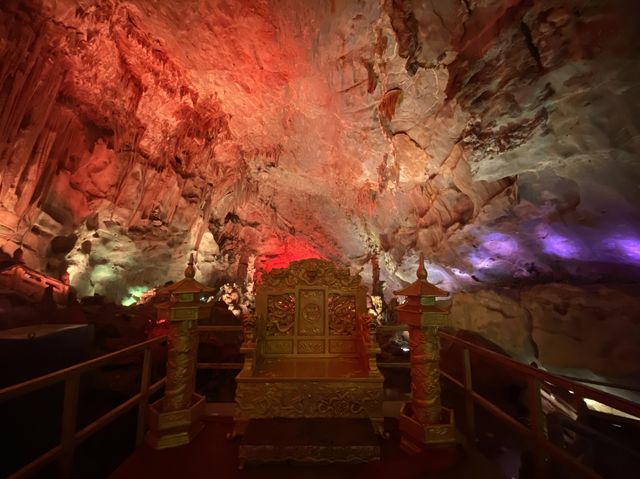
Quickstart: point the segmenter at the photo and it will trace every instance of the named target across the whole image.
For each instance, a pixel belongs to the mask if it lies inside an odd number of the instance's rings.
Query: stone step
[[[239,452],[240,468],[245,464],[276,463],[281,462],[306,463],[361,463],[380,459],[380,442],[369,419],[327,418],[272,418],[270,419],[252,419],[249,423],[240,443]]]

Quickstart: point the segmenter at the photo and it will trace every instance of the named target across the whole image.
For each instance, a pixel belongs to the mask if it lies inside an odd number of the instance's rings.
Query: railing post
[[[545,434],[544,431],[544,424],[545,420],[541,402],[541,384],[539,379],[534,377],[529,378],[530,394],[530,402],[529,406],[530,414],[531,428],[539,437],[543,438]]]
[[[468,348],[463,348],[463,355],[464,376],[465,398],[465,405],[467,424],[467,432],[469,441],[471,445],[475,446],[476,437],[475,422],[475,406],[473,396],[472,374],[470,353]]]
[[[528,382],[529,390],[529,407],[531,428],[535,435],[536,442],[546,441],[545,426],[545,416],[542,408],[541,395],[541,381],[536,377],[530,377]],[[546,466],[548,457],[536,443],[534,453],[534,464],[536,477],[542,478],[546,478]]]
[[[136,437],[136,447],[141,445],[144,439],[149,393],[149,388],[151,372],[151,347],[145,347],[141,375],[140,398],[138,406],[138,411]]]
[[[64,398],[62,419],[61,444],[60,474],[64,478],[68,478],[72,476],[74,460],[75,444],[75,437],[77,425],[77,420],[80,378],[80,374],[75,374],[65,380]]]

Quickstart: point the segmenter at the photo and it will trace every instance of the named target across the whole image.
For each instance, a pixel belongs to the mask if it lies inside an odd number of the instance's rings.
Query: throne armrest
[[[359,337],[358,343],[361,351],[361,356],[366,362],[366,367],[371,377],[380,374],[377,365],[377,355],[381,352],[380,348],[376,342],[376,323],[370,315],[365,313],[357,315],[357,333]]]
[[[263,322],[260,317],[254,314],[246,314],[242,320],[242,324],[244,337],[242,345],[240,347],[240,352],[244,354],[244,361],[243,368],[241,372],[246,375],[253,375],[260,361],[260,349],[259,341],[264,335],[264,328],[261,326]]]

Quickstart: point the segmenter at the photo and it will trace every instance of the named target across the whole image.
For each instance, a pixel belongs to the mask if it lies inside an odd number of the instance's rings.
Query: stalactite
[[[199,250],[202,239],[205,232],[208,231],[209,219],[211,214],[212,206],[212,185],[208,184],[204,190],[202,196],[201,201],[204,201],[204,208],[202,208],[202,222],[198,231],[193,249]]]
[[[150,208],[158,200],[156,195],[157,189],[153,187],[156,178],[160,175],[152,169],[151,178],[147,179],[148,171],[144,166],[142,169],[142,174],[137,192],[138,192],[136,203],[129,216],[129,218],[126,224],[126,228],[129,228],[137,222],[145,212],[139,211],[145,207]],[[161,176],[158,180],[162,181]]]
[[[179,204],[179,199],[182,197],[184,189],[186,185],[186,181],[178,175],[177,180],[179,187],[179,192],[175,200],[171,201],[171,208],[170,212],[166,215],[166,224],[171,225],[174,219],[174,217],[178,209]]]
[[[22,90],[25,86],[25,81],[39,58],[40,49],[44,40],[42,35],[36,35],[33,47],[27,43],[23,52],[28,52],[28,57],[22,61],[22,57],[14,65],[14,70],[11,90],[7,98],[7,103],[3,106],[2,113],[0,117],[0,124],[2,128],[0,135],[0,144],[6,144],[15,133],[19,125],[19,119],[16,119],[16,109],[26,108],[25,102],[21,101],[25,95]],[[36,85],[33,83],[26,85],[26,89],[33,89]],[[24,45],[18,44],[17,47],[20,48]]]
[[[93,257],[105,258],[105,268],[151,272],[152,282],[161,274],[156,266],[140,260],[142,251],[178,255],[188,248],[214,248],[206,229],[210,229],[224,254],[237,259],[252,251],[263,257],[276,255],[292,236],[358,268],[373,244],[380,249],[381,282],[399,276],[398,266],[413,260],[413,247],[425,249],[444,268],[454,265],[461,277],[477,265],[464,244],[479,244],[489,227],[526,237],[518,240],[534,250],[537,269],[558,259],[544,252],[540,237],[523,217],[550,218],[558,211],[572,211],[581,194],[555,187],[546,205],[533,204],[527,179],[546,166],[563,168],[568,175],[575,159],[605,168],[590,148],[612,151],[602,138],[621,144],[619,157],[635,157],[633,114],[624,115],[626,124],[612,133],[589,118],[612,118],[634,100],[623,91],[632,72],[612,58],[597,56],[582,38],[589,29],[599,31],[601,18],[557,8],[548,0],[520,2],[511,15],[501,2],[470,11],[464,1],[435,6],[428,0],[416,10],[396,2],[344,2],[331,17],[314,2],[284,10],[273,1],[257,15],[235,2],[202,4],[202,19],[175,2],[160,9],[136,3],[96,0],[72,13],[65,0],[47,2],[7,0],[0,8],[0,241],[23,242],[46,264],[50,238],[75,232],[94,244]],[[616,108],[605,108],[606,101],[589,93],[591,80],[610,89]],[[546,70],[537,69],[520,27],[525,13],[528,39]],[[567,127],[579,129],[587,123],[588,152]],[[549,145],[566,136],[572,157]],[[522,271],[520,255],[496,261]],[[516,213],[511,192],[519,188],[524,198]],[[524,155],[530,144],[545,155]],[[225,28],[237,20],[251,29]],[[625,59],[633,44],[615,51]],[[501,174],[519,174],[517,185]],[[634,177],[629,169],[618,177]],[[79,270],[88,262],[76,260]]]
[[[133,143],[133,147],[127,156],[127,161],[124,166],[120,171],[118,180],[116,184],[115,192],[112,204],[111,213],[111,217],[112,219],[116,208],[118,207],[119,202],[125,182],[131,172],[137,156],[136,151],[139,140],[140,129],[138,129],[134,132]],[[116,129],[116,138],[120,140],[120,136]],[[144,193],[144,186],[142,187],[141,197]],[[116,148],[116,151],[120,151],[120,148]],[[131,218],[129,222],[131,223]]]
[[[40,137],[34,153],[31,157],[34,160],[32,165],[28,165],[23,170],[16,188],[16,194],[18,201],[15,207],[15,213],[22,219],[26,210],[33,202],[33,195],[37,185],[38,178],[42,177],[42,172],[46,170],[46,166],[50,159],[50,153],[57,135],[55,131],[44,130]]]

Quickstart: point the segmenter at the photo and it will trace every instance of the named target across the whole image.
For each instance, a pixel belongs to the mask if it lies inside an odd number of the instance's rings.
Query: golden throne
[[[376,433],[382,434],[383,377],[377,367],[376,358],[379,348],[374,344],[375,336],[371,330],[372,322],[366,311],[366,288],[360,284],[360,275],[351,275],[348,269],[337,268],[330,262],[315,258],[293,262],[285,269],[276,269],[264,275],[262,284],[256,291],[256,314],[245,321],[245,340],[242,350],[245,354],[244,367],[237,376],[235,427],[232,436],[243,434],[250,420],[260,418],[331,418],[370,419]]]

